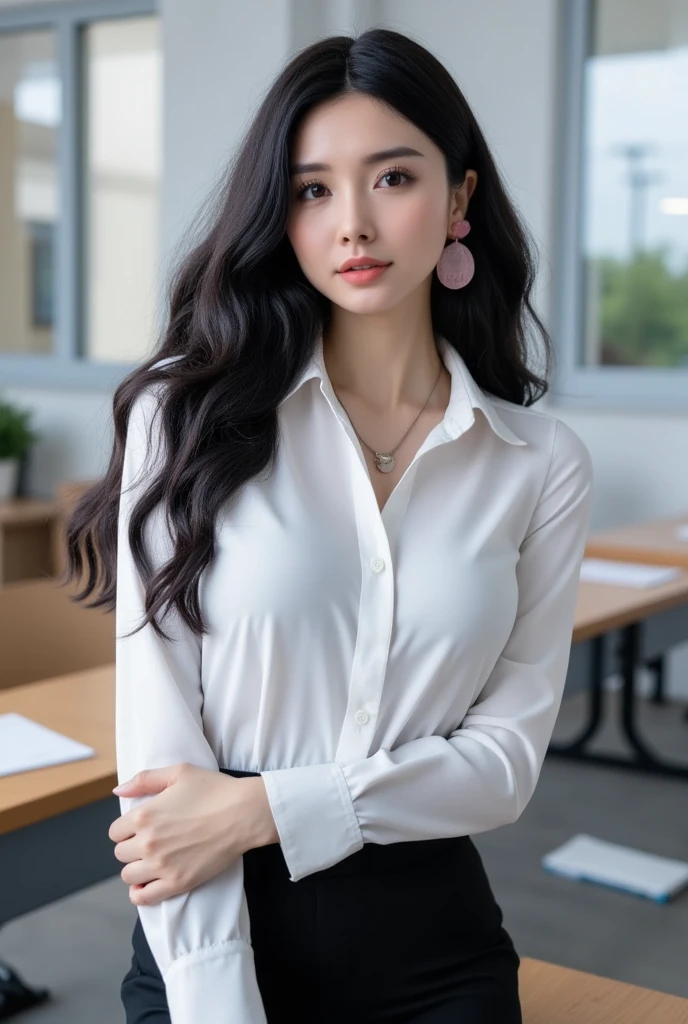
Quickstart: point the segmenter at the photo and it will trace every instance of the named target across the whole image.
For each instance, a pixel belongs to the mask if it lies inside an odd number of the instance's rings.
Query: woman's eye
[[[306,193],[312,189],[326,188],[321,182],[315,181],[311,181],[301,185],[297,191],[296,196],[297,200],[313,201],[323,196],[306,197]],[[390,178],[405,178],[409,181],[413,181],[413,176],[407,171],[400,169],[391,169],[383,173],[376,184]],[[395,183],[389,184],[384,188],[397,188],[405,183]]]
[[[306,192],[312,188],[325,187],[317,183],[303,185],[298,191],[297,198],[304,198]]]
[[[384,174],[380,180],[383,180],[389,178],[400,177],[407,177],[404,172],[398,171],[389,171]]]

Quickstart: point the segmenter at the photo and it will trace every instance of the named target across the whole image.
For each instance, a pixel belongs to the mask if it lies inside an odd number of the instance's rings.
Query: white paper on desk
[[[0,777],[31,770],[84,759],[95,756],[96,751],[92,748],[44,726],[18,713],[0,714]]]
[[[582,563],[580,577],[581,581],[613,584],[628,587],[650,587],[663,584],[681,576],[683,572],[680,568],[592,558],[584,558]]]
[[[681,524],[675,527],[675,536],[680,540],[684,541],[688,541],[688,523],[684,523],[686,524]]]
[[[561,846],[543,857],[542,864],[549,871],[579,880],[594,882],[661,902],[665,902],[688,883],[688,863],[640,851],[596,838],[587,834],[578,834]]]

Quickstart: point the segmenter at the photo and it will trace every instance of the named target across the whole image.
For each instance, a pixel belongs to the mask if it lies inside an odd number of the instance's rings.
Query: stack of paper
[[[601,840],[586,834],[578,834],[563,845],[544,857],[542,863],[546,870],[574,879],[592,882],[628,892],[660,902],[666,902],[688,883],[688,863],[635,850],[627,847]]]
[[[580,577],[581,581],[612,584],[628,587],[650,587],[660,585],[680,577],[683,573],[682,569],[673,567],[591,558],[584,558],[582,563]]]
[[[97,753],[94,749],[35,722],[18,713],[0,714],[0,777],[36,769],[93,757]]]

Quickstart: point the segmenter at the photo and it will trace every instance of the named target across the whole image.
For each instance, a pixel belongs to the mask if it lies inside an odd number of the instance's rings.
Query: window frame
[[[582,348],[582,324],[585,313],[582,250],[582,196],[584,184],[583,143],[584,72],[592,26],[592,0],[561,0],[558,43],[560,73],[557,84],[553,226],[555,263],[551,306],[556,352],[550,396],[553,404],[571,408],[616,409],[631,411],[688,412],[688,368],[587,366],[578,362],[578,353]]]
[[[47,30],[55,33],[57,63],[62,79],[62,120],[58,136],[57,155],[60,219],[56,234],[55,275],[54,345],[52,353],[0,353],[0,385],[11,385],[94,390],[112,390],[138,363],[98,363],[82,356],[84,335],[85,256],[83,179],[85,94],[81,87],[84,71],[79,37],[82,29],[93,22],[159,14],[157,0],[79,0],[75,2],[51,2],[18,7],[0,8],[0,34]]]

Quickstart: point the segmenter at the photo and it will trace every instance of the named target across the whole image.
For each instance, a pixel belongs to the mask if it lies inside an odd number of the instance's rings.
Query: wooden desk
[[[674,609],[685,609],[688,604],[688,571],[677,579],[662,585],[648,588],[637,588],[581,581],[579,585],[572,641],[575,644],[627,626]]]
[[[688,569],[688,539],[680,540],[675,533],[676,526],[688,524],[688,512],[687,514],[652,521],[645,523],[611,529],[591,536],[586,545],[585,555],[589,557],[635,562],[676,566]]]
[[[115,749],[114,666],[107,666],[0,691],[0,713],[15,711],[93,747],[98,752],[94,758],[0,778],[0,862],[4,879],[12,879],[12,885],[0,885],[0,924],[121,872],[122,865],[114,858],[114,845],[107,835],[111,822],[121,815],[119,800],[111,791],[117,783]]]
[[[649,989],[616,981],[595,975],[524,957],[521,961],[519,981],[524,1024],[688,1024],[688,1000]]]
[[[15,581],[53,575],[54,522],[56,514],[56,504],[52,501],[26,499],[0,500],[0,586]]]
[[[688,570],[688,539],[682,540],[676,534],[676,527],[688,524],[688,513],[682,516],[675,516],[629,526],[616,528],[593,535],[586,545],[586,556],[614,560],[674,566]],[[653,703],[660,704],[664,702],[665,680],[665,661],[663,653],[647,662],[646,666],[654,675]]]
[[[586,582],[580,582],[567,681],[584,679],[589,693],[588,721],[575,739],[566,743],[549,743],[548,755],[688,779],[688,764],[677,764],[657,756],[647,746],[636,725],[638,667],[662,656],[665,651],[688,640],[688,572],[683,572],[681,577],[664,585],[650,588],[633,588]],[[604,710],[603,680],[615,669],[621,672],[623,681],[621,727],[629,746],[630,756],[591,752],[587,746],[600,727]]]

